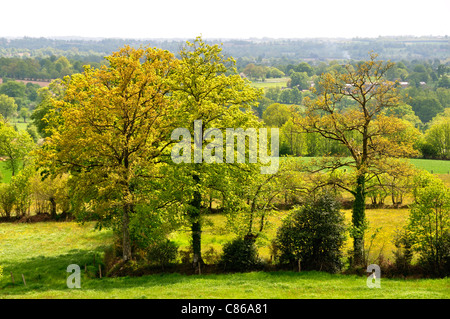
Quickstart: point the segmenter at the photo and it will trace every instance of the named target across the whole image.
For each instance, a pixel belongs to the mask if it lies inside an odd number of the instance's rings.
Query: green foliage
[[[315,200],[308,200],[304,206],[294,209],[288,217],[284,220],[282,225],[278,230],[276,238],[274,243],[278,254],[277,258],[281,264],[287,263],[296,265],[300,263],[302,269],[309,270],[318,270],[330,272],[336,272],[340,270],[342,266],[341,258],[343,245],[345,240],[345,232],[344,217],[339,208],[339,202],[327,192]]]
[[[388,109],[386,112],[386,116],[393,116],[402,119],[411,123],[414,127],[418,128],[422,128],[423,124],[419,117],[415,114],[411,106],[407,104],[403,103],[401,103],[395,108]]]
[[[226,271],[237,271],[242,272],[254,270],[261,268],[261,262],[259,258],[257,248],[253,239],[241,238],[237,238],[232,241],[224,245],[223,250],[223,254],[218,264]]]
[[[275,67],[270,67],[258,65],[252,64],[254,63],[249,63],[242,71],[249,79],[254,80],[259,80],[263,81],[267,78],[280,78],[284,76],[285,74],[281,71]]]
[[[14,99],[14,98],[8,96],[4,94],[0,94],[0,113],[3,117],[4,119],[8,119],[12,117],[15,113],[18,107]]]
[[[274,103],[267,107],[263,114],[263,119],[267,127],[281,127],[292,117],[291,113],[291,109],[289,106],[280,104],[278,103]]]
[[[164,266],[176,260],[178,251],[178,246],[173,242],[169,240],[166,240],[161,242],[154,244],[147,248],[147,259],[151,262],[156,262],[161,266],[164,271]]]
[[[308,76],[312,76],[314,72],[314,69],[309,64],[305,62],[301,62],[292,69],[296,72],[303,72],[307,73]]]
[[[188,129],[191,136],[195,136],[193,121],[202,120],[202,133],[211,128],[219,129],[222,134],[226,128],[257,128],[263,125],[253,113],[252,108],[256,106],[262,91],[251,86],[249,81],[241,78],[236,69],[234,59],[223,55],[221,47],[217,45],[210,46],[199,37],[193,42],[187,42],[180,52],[180,64],[175,73],[172,87],[173,93],[173,98],[179,102],[182,113],[179,117],[179,127]],[[217,163],[215,159],[210,163],[197,163],[191,164],[196,156],[194,151],[187,163],[181,163],[167,166],[169,180],[162,188],[168,188],[168,198],[172,198],[171,205],[175,205],[178,211],[182,211],[186,221],[191,226],[194,255],[194,263],[201,260],[201,239],[202,215],[206,210],[204,205],[213,190],[233,197],[232,190],[236,189],[238,176],[246,176],[254,172],[256,165],[223,163]],[[229,206],[230,201],[226,200],[221,206]],[[207,144],[202,138],[202,147]],[[195,142],[191,139],[189,143],[193,146]]]
[[[446,159],[450,159],[450,108],[447,108],[443,113],[439,114],[433,119],[420,144],[420,148],[424,157],[427,158]]]
[[[140,249],[146,250],[148,247],[152,247],[164,241],[168,234],[179,226],[176,221],[172,219],[162,210],[158,210],[151,206],[139,204],[135,206],[135,211],[130,220],[130,237],[134,245]],[[112,226],[116,228],[116,225]]]
[[[422,178],[423,183],[416,188],[415,193],[415,203],[412,205],[407,227],[408,234],[412,242],[412,249],[420,255],[420,261],[431,274],[437,276],[445,276],[450,274],[450,193],[450,189],[440,180],[433,177]]]
[[[85,213],[94,212],[102,221],[122,230],[123,238],[124,260],[131,258],[131,246],[129,234],[129,223],[134,215],[136,205],[150,202],[152,182],[143,182],[155,177],[156,172],[155,168],[163,151],[171,142],[168,137],[177,118],[175,111],[177,107],[169,95],[169,79],[178,63],[171,53],[159,49],[143,48],[136,49],[126,46],[106,58],[110,66],[99,69],[86,68],[84,72],[67,77],[60,83],[56,82],[47,90],[42,91],[42,102],[38,108],[42,112],[36,113],[34,119],[38,128],[51,137],[38,152],[39,164],[43,169],[56,175],[67,172],[71,174],[70,187],[73,210],[83,217]],[[66,62],[63,58],[60,62],[63,70]]]
[[[36,171],[30,178],[30,186],[34,201],[34,211],[37,213],[50,213],[52,218],[56,219],[58,218],[57,211],[69,212],[70,206],[69,188],[68,186],[69,174],[64,174],[57,176],[48,176],[44,178],[41,174],[43,171]]]
[[[0,155],[3,155],[7,157],[7,167],[11,170],[13,177],[19,170],[19,166],[20,162],[24,161],[29,152],[33,149],[35,145],[32,139],[29,134],[25,131],[17,131],[12,127],[8,125],[0,125]]]
[[[26,121],[26,119],[31,115],[30,110],[26,107],[22,107],[19,112],[19,116],[24,119],[23,120],[25,123]]]
[[[0,184],[0,215],[7,218],[11,218],[14,211],[16,217],[22,217],[28,215],[32,200],[31,199],[30,176],[32,172],[30,168],[27,167],[26,169],[22,170],[16,175],[11,177],[11,179],[9,183]]]
[[[12,115],[15,116],[17,111],[19,111],[19,116],[25,119],[29,117],[29,110],[33,109],[35,106],[37,98],[37,90],[41,87],[37,84],[29,83],[25,84],[21,82],[16,81],[7,79],[3,79],[3,84],[0,85],[0,94],[5,95],[11,98],[15,102],[16,107]]]
[[[39,132],[38,134],[36,126],[32,123],[29,123],[26,128],[26,132],[28,133],[35,143],[37,142],[40,137]]]
[[[288,86],[292,88],[296,87],[297,88],[300,90],[305,90],[309,89],[309,84],[308,82],[309,78],[307,73],[305,72],[294,72],[290,74],[291,80],[289,84],[288,82]]]
[[[446,75],[443,75],[439,80],[437,84],[437,87],[441,88],[450,89],[450,77]]]
[[[30,177],[32,172],[28,166],[27,168],[20,171],[17,175],[12,177],[10,183],[11,189],[12,194],[13,192],[15,199],[15,203],[14,201],[16,216],[21,217],[29,215],[29,211],[31,204],[31,196]]]
[[[438,113],[443,112],[444,108],[443,107],[437,98],[433,97],[423,96],[418,96],[410,101],[411,106],[415,113],[421,120],[424,123],[431,121]]]
[[[16,199],[15,194],[13,191],[13,187],[9,184],[1,183],[0,186],[0,208],[1,216],[9,219],[13,210]]]
[[[412,241],[408,234],[405,230],[399,230],[395,235],[393,239],[394,244],[396,248],[394,252],[394,263],[396,271],[406,276],[408,276],[411,265],[413,257],[412,245]]]
[[[32,112],[30,117],[39,134],[44,137],[49,137],[51,134],[51,123],[54,123],[54,118],[52,122],[50,122],[45,118],[50,117],[60,117],[61,115],[57,112],[55,112],[53,105],[53,101],[57,100],[62,98],[64,92],[64,88],[60,80],[54,80],[46,87],[41,88],[37,92],[38,97],[37,99],[38,103],[36,107]]]
[[[7,81],[7,82],[0,85],[0,94],[4,94],[10,97],[17,98],[23,97],[25,95],[25,91],[26,87],[25,84],[19,82],[11,81]]]

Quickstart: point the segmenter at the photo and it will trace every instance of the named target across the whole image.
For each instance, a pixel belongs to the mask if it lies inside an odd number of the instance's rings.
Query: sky
[[[54,37],[69,36],[115,38],[192,38],[200,35],[204,38],[236,38],[240,39],[257,38],[309,38],[324,37],[329,38],[342,37],[346,38],[408,35],[417,36],[441,36],[450,35],[450,0],[407,1],[403,0],[378,0],[374,1],[354,0],[312,0],[308,1],[280,0],[224,0],[220,1],[212,0],[146,0],[78,0],[74,1],[48,0],[3,0],[0,4],[0,37]]]

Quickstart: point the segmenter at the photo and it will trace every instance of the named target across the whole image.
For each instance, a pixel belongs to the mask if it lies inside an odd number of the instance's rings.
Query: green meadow
[[[237,298],[273,299],[332,298],[416,298],[445,299],[450,298],[450,279],[395,279],[381,278],[381,289],[367,288],[365,276],[308,272],[279,271],[219,274],[186,275],[174,273],[162,273],[137,277],[99,278],[98,264],[102,262],[104,251],[112,242],[112,232],[108,230],[95,231],[93,221],[82,225],[75,222],[44,222],[35,224],[4,223],[0,224],[0,263],[3,267],[3,276],[0,280],[0,298],[56,298],[60,299],[71,298],[119,298],[123,299],[134,298],[186,298],[190,299]],[[209,247],[218,248],[234,236],[224,230],[225,218],[220,215],[212,215],[203,237],[205,251]],[[405,220],[406,210],[387,211],[377,210],[368,210],[368,216],[371,221],[385,227],[381,237],[388,237],[397,224],[401,225]],[[69,274],[66,269],[69,264],[78,264],[81,269],[81,289],[67,289],[66,281]],[[188,243],[188,232],[173,235],[175,241],[182,247]],[[269,252],[262,246],[260,251],[262,258],[267,258]],[[222,233],[212,234],[212,226],[222,229]],[[268,232],[270,237],[276,232],[274,227]],[[274,226],[281,221],[273,218]],[[22,273],[25,279],[26,287],[23,282]]]
[[[286,87],[289,79],[289,77],[284,77],[282,78],[269,78],[262,82],[263,81],[252,81],[251,84],[253,87],[266,89],[269,88],[273,88],[280,87],[278,88]]]
[[[444,160],[422,159],[410,159],[410,162],[418,168],[426,170],[431,173],[438,174],[450,174],[450,160]]]
[[[286,298],[290,299],[317,298],[450,298],[450,279],[394,279],[382,278],[381,289],[369,289],[366,285],[366,277],[362,276],[313,272],[275,271],[223,274],[186,275],[174,273],[164,273],[141,276],[142,277],[99,278],[98,263],[103,264],[102,258],[106,249],[112,246],[112,231],[104,229],[100,231],[94,229],[94,222],[89,222],[82,225],[75,222],[42,222],[33,224],[15,223],[0,223],[0,264],[3,268],[3,275],[0,279],[0,298],[197,298]],[[368,255],[369,262],[375,262],[380,256],[392,261],[394,248],[392,239],[396,231],[406,224],[409,209],[367,209],[367,218],[369,222],[368,239],[377,229],[377,234],[371,243]],[[202,249],[208,263],[221,254],[223,245],[236,237],[230,232],[225,215],[216,214],[207,216],[202,235]],[[260,257],[268,263],[271,259],[270,241],[275,237],[277,230],[288,211],[278,211],[271,216],[265,232],[266,236],[257,240]],[[409,159],[415,166],[433,173],[450,183],[450,161]],[[69,264],[81,265],[81,289],[68,289],[66,283],[68,274],[66,269]],[[183,229],[171,235],[171,239],[178,244],[180,252],[187,250],[190,242],[190,229]],[[2,182],[8,182],[12,175],[6,167],[6,162],[0,162],[0,171],[3,177]],[[350,224],[351,210],[343,210],[347,223]],[[347,238],[344,254],[352,247],[351,239]],[[22,273],[27,285],[23,284]]]

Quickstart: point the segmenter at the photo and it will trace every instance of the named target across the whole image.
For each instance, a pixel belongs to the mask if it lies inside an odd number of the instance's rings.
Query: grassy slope
[[[416,166],[417,167],[426,170],[435,174],[450,174],[450,160],[442,160],[420,159],[410,159],[410,162]]]
[[[97,268],[92,265],[94,254],[97,254],[97,262],[104,247],[111,241],[111,232],[107,230],[95,231],[92,223],[81,225],[71,222],[62,223],[49,222],[36,224],[0,224],[0,262],[4,269],[4,276],[0,280],[0,298],[450,298],[450,279],[432,280],[403,280],[381,279],[382,289],[370,289],[366,287],[366,278],[346,275],[332,275],[316,272],[295,273],[291,272],[257,272],[240,274],[189,276],[174,274],[166,274],[146,276],[135,278],[94,278],[93,273]],[[68,289],[66,285],[67,276],[66,267],[74,262],[82,267],[81,290]],[[229,234],[222,234],[213,242],[211,233],[208,238],[207,228],[204,239],[206,245],[218,245],[230,238]],[[188,238],[184,235],[177,239],[182,245]],[[22,284],[21,273],[26,277],[27,287]],[[16,284],[12,286],[10,274],[12,270]],[[213,220],[223,223],[220,216],[215,216]],[[84,273],[84,264],[88,264],[88,272]]]
[[[187,276],[175,274],[154,275],[135,278],[123,278],[81,279],[81,289],[68,289],[62,285],[44,291],[21,287],[10,289],[11,293],[7,298],[93,298],[97,299],[106,298],[140,298],[197,299],[232,298],[253,299],[272,299],[281,298],[288,299],[317,298],[338,299],[381,298],[428,298],[440,299],[449,298],[449,279],[433,280],[381,280],[381,289],[368,289],[365,277],[337,275],[315,272],[304,272],[300,273],[288,272],[252,272],[252,273],[217,275]],[[64,277],[60,280],[64,284]]]
[[[286,77],[283,78],[269,78],[264,81],[265,82],[257,81],[252,81],[251,84],[254,87],[258,88],[262,88],[266,89],[269,88],[282,87],[286,87],[287,85],[287,81],[290,79]]]

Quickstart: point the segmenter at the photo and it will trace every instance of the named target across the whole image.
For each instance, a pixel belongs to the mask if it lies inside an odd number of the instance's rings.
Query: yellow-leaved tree
[[[395,83],[385,79],[386,72],[393,67],[394,63],[377,60],[377,54],[371,54],[369,60],[360,62],[355,65],[347,64],[344,72],[325,73],[321,76],[313,91],[317,96],[312,99],[306,96],[303,102],[305,109],[294,121],[306,132],[319,134],[325,138],[336,141],[345,146],[347,153],[340,156],[324,156],[320,160],[311,162],[314,171],[331,171],[331,179],[321,182],[339,186],[352,194],[354,198],[352,218],[353,256],[353,265],[361,265],[364,261],[364,255],[365,207],[368,181],[380,181],[379,176],[387,172],[383,167],[391,169],[393,164],[405,165],[405,163],[390,161],[391,158],[401,158],[417,154],[413,147],[419,132],[411,125],[399,118],[384,115],[387,109],[398,107],[400,98]],[[351,180],[338,178],[338,169],[344,167],[350,168]]]
[[[160,157],[171,142],[170,134],[173,129],[172,125],[177,117],[177,104],[168,93],[172,74],[178,65],[178,61],[170,52],[158,49],[146,48],[133,48],[126,46],[106,58],[109,64],[98,69],[87,67],[83,73],[65,77],[60,86],[60,94],[49,96],[50,109],[45,118],[49,135],[39,153],[40,165],[53,174],[70,173],[69,183],[73,208],[80,214],[96,213],[100,218],[100,223],[105,222],[112,224],[122,237],[123,261],[130,260],[132,252],[130,237],[130,217],[135,213],[137,206],[148,201],[149,192],[140,189],[149,185],[141,181],[152,180],[155,176]]]

